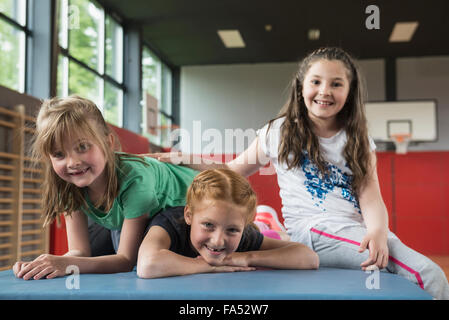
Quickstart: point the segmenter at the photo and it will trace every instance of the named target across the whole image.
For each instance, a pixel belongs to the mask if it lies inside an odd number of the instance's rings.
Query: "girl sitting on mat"
[[[187,206],[172,208],[157,215],[152,221],[148,232],[140,247],[137,268],[138,276],[144,278],[155,278],[200,273],[246,271],[253,270],[257,267],[263,267],[287,269],[317,269],[319,263],[318,256],[306,246],[301,244],[264,237],[251,223],[254,219],[257,200],[255,193],[246,179],[233,171],[224,169],[202,171],[193,181],[187,192]]]
[[[352,57],[340,48],[320,48],[307,56],[302,62],[291,83],[290,97],[278,116],[263,127],[248,149],[232,161],[225,164],[194,165],[191,155],[156,154],[152,155],[164,161],[177,160],[199,170],[222,167],[231,169],[245,176],[249,176],[271,161],[276,170],[283,206],[282,210],[285,224],[292,241],[304,243],[318,252],[321,266],[347,268],[385,268],[389,272],[396,273],[415,283],[438,299],[449,299],[449,286],[443,271],[431,260],[403,244],[388,228],[388,215],[380,191],[376,168],[375,144],[369,136],[364,108],[365,91],[362,86],[361,75]]]
[[[114,147],[117,143],[112,132],[94,103],[77,95],[62,99],[56,98],[44,101],[37,118],[37,131],[33,147],[33,157],[42,164],[44,173],[42,209],[46,225],[52,222],[59,214],[64,213],[68,243],[68,252],[62,256],[46,254],[40,256],[31,262],[17,262],[12,269],[18,278],[29,279],[52,278],[65,275],[67,266],[76,265],[81,273],[113,273],[131,271],[136,264],[138,249],[151,216],[168,207],[184,205],[186,191],[197,172],[188,168],[160,162],[151,158],[140,157],[130,154],[114,152]],[[110,230],[116,254],[94,257],[90,257],[91,253],[88,236],[88,217]]]

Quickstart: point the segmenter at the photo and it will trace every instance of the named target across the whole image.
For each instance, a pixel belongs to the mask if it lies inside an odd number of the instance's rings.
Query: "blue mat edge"
[[[106,297],[97,298],[106,292],[101,289],[87,291],[92,297],[76,290],[70,290],[47,292],[43,295],[39,295],[30,289],[42,288],[44,281],[51,281],[52,286],[66,281],[67,277],[50,280],[38,280],[38,287],[31,284],[34,280],[27,281],[15,278],[11,270],[0,271],[0,300],[112,300],[121,300],[125,299],[134,300],[421,300],[433,299],[432,297],[409,281],[396,275],[381,273],[383,281],[387,281],[387,290],[383,292],[373,290],[364,292],[363,296],[344,292],[335,293],[336,289],[326,293],[318,290],[301,294],[294,290],[285,292],[281,291],[279,295],[267,292],[254,290],[251,295],[244,292],[215,292],[211,295],[211,291],[185,291],[177,292],[178,285],[187,284],[193,281],[209,285],[213,282],[225,282],[229,279],[234,279],[228,274],[205,274],[159,279],[139,279],[134,272],[106,275],[81,275],[81,279],[88,281],[96,277],[100,279],[112,279],[120,285],[124,284],[127,291],[118,292],[110,291]],[[302,275],[304,281],[314,277],[313,281],[331,273],[334,277],[340,274],[346,276],[367,277],[364,273],[345,269],[321,268],[317,270],[258,270],[248,276],[240,272],[235,281],[239,281],[239,277],[249,278],[248,284],[256,278],[264,277],[276,280],[278,276],[291,277],[292,273]],[[396,285],[405,287],[407,291],[412,290],[411,294],[398,294],[396,289],[392,287],[394,295],[388,291],[388,287],[392,285],[388,281],[392,281]],[[151,284],[176,289],[158,291],[156,296],[152,287],[145,298],[146,288]],[[14,289],[14,283],[19,288],[30,288],[25,292],[11,294],[11,289]],[[291,289],[285,286],[280,289]],[[337,279],[336,284],[340,281],[343,279]],[[361,279],[356,279],[359,283]],[[329,289],[329,281],[327,283]]]

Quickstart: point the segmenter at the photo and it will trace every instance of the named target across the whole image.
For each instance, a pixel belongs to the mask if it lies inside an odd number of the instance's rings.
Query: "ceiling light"
[[[308,34],[308,39],[311,40],[318,40],[320,36],[320,30],[318,29],[309,29]]]
[[[411,40],[419,24],[418,22],[397,22],[394,27],[389,39],[389,42],[407,42]]]
[[[243,40],[239,31],[237,30],[218,30],[217,32],[219,36],[224,44],[226,48],[242,48],[246,46]]]
[[[265,29],[268,33],[269,32],[272,30],[272,25],[268,24],[266,26],[265,24]]]

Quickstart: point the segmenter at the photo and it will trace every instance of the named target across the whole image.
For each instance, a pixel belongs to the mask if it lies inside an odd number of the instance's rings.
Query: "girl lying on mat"
[[[257,200],[255,193],[246,179],[233,171],[224,169],[202,171],[193,181],[187,192],[187,206],[170,209],[157,215],[152,221],[148,232],[139,250],[137,273],[140,278],[155,278],[199,273],[220,272],[249,271],[259,267],[290,269],[318,269],[319,261],[317,254],[303,244],[264,237],[252,223],[255,215]]]

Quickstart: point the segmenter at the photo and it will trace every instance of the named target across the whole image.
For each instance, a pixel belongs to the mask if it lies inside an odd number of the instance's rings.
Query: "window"
[[[27,4],[27,0],[0,0],[0,47],[2,51],[0,62],[0,84],[20,92],[25,92],[26,50],[26,41],[27,37],[30,33],[27,28],[26,18]]]
[[[142,52],[142,102],[143,134],[148,137],[151,142],[162,147],[170,147],[170,133],[173,125],[172,108],[172,76],[171,69],[165,64],[145,45]],[[158,105],[158,113],[153,115],[156,117],[156,129],[148,132],[147,113],[147,93],[157,99]]]
[[[124,89],[123,78],[123,28],[113,17],[106,13],[103,8],[94,1],[84,0],[58,0],[58,21],[59,31],[58,38],[60,54],[58,60],[57,91],[58,96],[66,96],[72,94],[76,94],[94,101],[100,109],[108,122],[117,126],[121,127],[123,123],[123,93]]]

